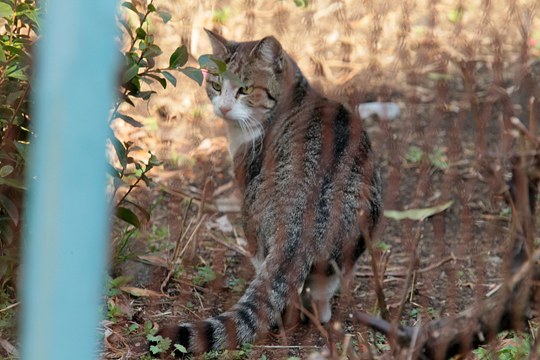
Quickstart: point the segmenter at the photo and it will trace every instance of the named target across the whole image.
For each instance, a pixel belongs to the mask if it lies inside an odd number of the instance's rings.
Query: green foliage
[[[31,58],[31,49],[37,37],[41,22],[39,14],[40,10],[36,1],[13,2],[8,0],[0,2],[0,23],[3,28],[0,34],[0,169],[0,286],[4,287],[7,283],[13,283],[13,277],[19,262],[18,253],[21,228],[21,212],[25,189],[23,182],[26,162],[26,153],[31,140],[29,107],[30,78],[32,77]]]
[[[495,350],[491,350],[484,347],[479,348],[473,351],[477,359],[482,360],[489,360],[493,359],[504,360],[516,360],[527,359],[531,350],[531,338],[529,334],[523,335],[511,331],[509,332],[504,332],[498,335],[499,343]]]
[[[242,345],[241,349],[237,350],[212,351],[210,351],[201,355],[201,359],[206,360],[220,360],[222,359],[241,360],[251,359],[251,354],[253,350],[253,345],[247,343]]]
[[[129,325],[127,329],[127,333],[130,334],[136,333],[140,328],[140,325],[136,323],[132,323],[134,324]]]
[[[198,267],[196,276],[192,279],[194,284],[199,286],[204,285],[216,279],[216,275],[212,268],[209,266],[200,266],[202,267]]]
[[[150,351],[153,355],[165,353],[170,347],[172,342],[171,339],[167,338],[163,338],[162,336],[157,336],[150,334],[147,335],[147,340],[154,344],[150,346]]]
[[[115,322],[117,321],[117,317],[124,315],[124,314],[118,305],[110,301],[109,300],[108,305],[107,317],[110,321]]]
[[[127,284],[131,279],[131,277],[125,276],[121,276],[114,278],[108,277],[106,284],[106,290],[105,292],[108,297],[119,295],[121,292],[119,288]]]
[[[128,0],[120,5],[125,10],[123,14],[118,20],[125,34],[129,40],[129,44],[123,52],[123,68],[117,103],[115,103],[109,123],[117,118],[135,127],[143,127],[141,121],[120,111],[121,104],[126,103],[134,107],[137,101],[149,101],[156,92],[147,86],[157,82],[164,90],[168,85],[177,86],[177,80],[173,72],[179,71],[202,86],[204,78],[203,71],[215,73],[226,73],[226,65],[220,60],[208,55],[202,55],[198,60],[198,67],[186,66],[190,56],[185,44],[175,49],[168,57],[168,68],[156,68],[156,59],[164,55],[160,46],[156,44],[151,21],[157,17],[166,24],[171,19],[171,15],[157,8],[152,0],[146,5],[136,5]],[[149,156],[147,161],[142,161],[131,155],[132,152],[140,149],[130,142],[121,142],[111,130],[109,137],[109,141],[115,151],[116,157],[109,168],[108,173],[112,180],[113,188],[111,198],[118,199],[114,208],[116,218],[126,223],[129,228],[140,228],[142,224],[150,218],[149,211],[136,203],[131,196],[132,191],[143,183],[147,186],[154,186],[149,172],[161,163],[152,152],[148,151]],[[128,243],[135,233],[127,233],[117,240],[116,260],[121,261],[126,258],[125,250]],[[116,195],[124,191],[122,196]]]
[[[242,278],[237,278],[233,276],[231,276],[231,278],[229,280],[229,284],[228,284],[232,291],[235,292],[239,293],[244,291],[246,284],[246,280]]]
[[[157,333],[157,329],[153,326],[152,322],[147,320],[144,324],[143,330],[145,335],[154,335]]]
[[[17,316],[16,315],[16,307],[13,300],[11,295],[4,289],[0,289],[0,309],[4,309],[0,317],[0,333],[5,334],[10,334],[14,329]]]
[[[176,350],[182,354],[187,354],[187,349],[182,345],[178,344],[174,344],[175,351]]]
[[[432,166],[439,169],[444,170],[448,168],[448,162],[446,156],[441,148],[436,147],[431,154],[424,154],[423,150],[419,146],[411,145],[405,155],[405,160],[409,163],[415,164],[420,163],[426,156]]]

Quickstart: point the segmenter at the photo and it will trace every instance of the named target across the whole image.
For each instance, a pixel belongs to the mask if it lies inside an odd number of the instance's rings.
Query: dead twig
[[[0,309],[0,313],[4,312],[16,307],[20,304],[20,302],[16,302],[16,303],[9,305],[6,307],[2,309]]]
[[[251,254],[250,254],[245,250],[239,247],[229,243],[219,238],[214,234],[213,233],[209,233],[209,235],[212,239],[231,250],[232,250],[243,256],[248,257],[246,258],[251,258]]]

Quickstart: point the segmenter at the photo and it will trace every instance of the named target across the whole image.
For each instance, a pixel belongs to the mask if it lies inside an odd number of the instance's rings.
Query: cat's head
[[[283,95],[283,83],[285,76],[287,64],[287,56],[278,41],[272,36],[266,37],[258,41],[242,42],[230,41],[211,31],[207,30],[213,50],[213,55],[227,64],[227,70],[234,76],[207,74],[206,82],[206,91],[212,103],[215,114],[229,122],[236,123],[241,127],[258,127],[266,120]]]

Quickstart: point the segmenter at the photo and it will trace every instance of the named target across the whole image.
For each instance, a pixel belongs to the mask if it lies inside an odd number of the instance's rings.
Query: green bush
[[[0,16],[4,29],[4,34],[0,36],[0,187],[0,286],[14,292],[14,276],[19,260],[19,247],[21,231],[21,211],[25,188],[23,182],[26,163],[26,155],[28,146],[31,140],[29,107],[30,103],[31,54],[31,50],[40,28],[39,9],[35,1],[23,1],[1,0],[0,5]]]

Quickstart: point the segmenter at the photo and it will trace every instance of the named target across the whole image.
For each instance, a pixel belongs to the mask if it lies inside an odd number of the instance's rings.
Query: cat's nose
[[[226,115],[231,109],[231,107],[227,106],[220,106],[219,109],[223,115]]]

